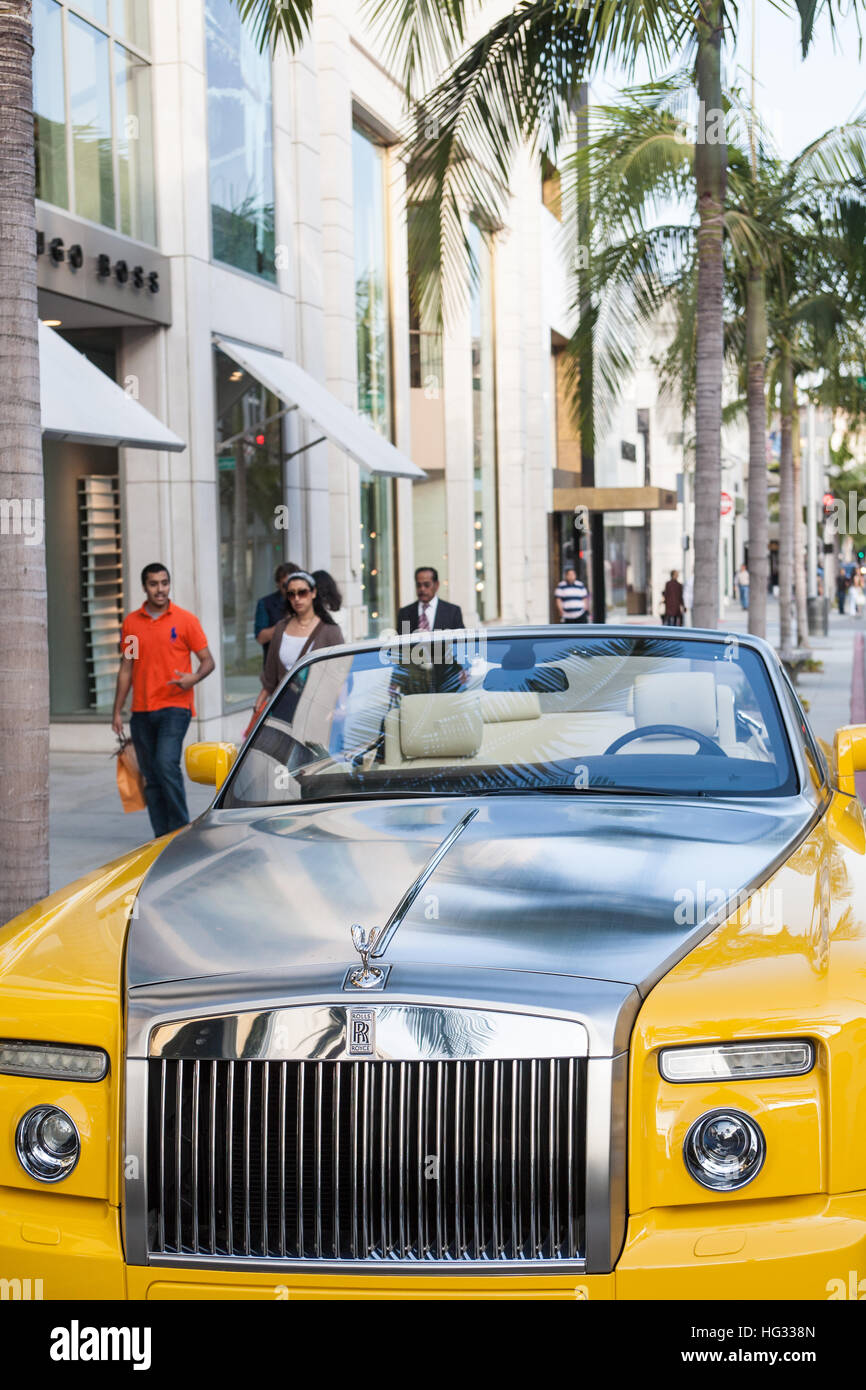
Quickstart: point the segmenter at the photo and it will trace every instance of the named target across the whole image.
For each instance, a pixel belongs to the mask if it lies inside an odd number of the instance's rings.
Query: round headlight
[[[41,1105],[30,1110],[21,1118],[16,1133],[16,1151],[23,1168],[31,1177],[44,1182],[57,1182],[68,1176],[76,1166],[80,1153],[80,1137],[74,1122],[62,1109],[51,1105]]]
[[[766,1149],[763,1133],[757,1123],[744,1113],[734,1110],[716,1110],[705,1115],[691,1125],[684,1142],[684,1159],[689,1172],[702,1186],[719,1191],[731,1191],[743,1187],[757,1175],[763,1165]]]

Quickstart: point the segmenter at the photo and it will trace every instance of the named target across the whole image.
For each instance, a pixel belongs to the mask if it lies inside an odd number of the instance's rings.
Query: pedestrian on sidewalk
[[[837,574],[836,589],[838,611],[840,615],[844,615],[846,598],[848,587],[848,577],[843,566],[840,564]]]
[[[338,625],[342,612],[343,597],[333,576],[322,568],[312,572],[319,598],[330,615],[330,621]]]
[[[682,626],[685,610],[683,598],[683,587],[678,578],[678,570],[671,570],[671,576],[664,588],[663,625]]]
[[[140,577],[146,598],[141,607],[125,617],[121,631],[121,661],[118,675],[112,722],[113,731],[122,738],[124,704],[132,687],[131,736],[145,784],[145,799],[155,838],[190,823],[180,762],[183,740],[195,710],[192,688],[216,668],[200,623],[194,615],[171,602],[169,571],[157,561],[145,566]],[[194,652],[199,668],[193,673],[191,658]]]
[[[749,604],[750,576],[744,561],[737,572],[737,583],[742,610],[748,610]]]
[[[567,567],[562,580],[555,588],[554,595],[561,623],[587,623],[589,619],[590,596],[586,587],[577,577],[577,573],[574,567]]]
[[[465,627],[461,608],[457,605],[439,598],[438,593],[440,583],[437,570],[431,566],[419,566],[415,572],[415,581],[417,601],[399,609],[397,617],[397,632],[402,636],[419,631],[450,630],[460,630]]]
[[[255,640],[263,647],[262,663],[264,667],[269,646],[277,623],[288,616],[286,590],[291,574],[297,571],[299,566],[290,562],[284,562],[277,566],[274,575],[276,591],[257,600],[254,621]]]
[[[265,693],[272,695],[289,670],[299,659],[310,651],[343,644],[345,639],[339,626],[332,621],[332,616],[319,595],[312,575],[302,570],[296,570],[290,577],[286,592],[290,615],[276,625],[261,680]]]

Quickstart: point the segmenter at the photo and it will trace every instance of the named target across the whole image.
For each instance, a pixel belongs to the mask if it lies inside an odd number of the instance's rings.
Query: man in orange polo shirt
[[[214,670],[215,664],[201,626],[193,614],[174,605],[170,599],[170,575],[163,564],[147,564],[140,575],[146,596],[143,606],[125,617],[121,632],[121,662],[118,676],[112,723],[113,731],[121,736],[123,724],[122,710],[131,686],[133,693],[130,732],[145,783],[145,797],[155,838],[188,824],[189,816],[180,762],[183,740],[195,710],[192,688]],[[191,657],[194,651],[200,665],[193,674]]]

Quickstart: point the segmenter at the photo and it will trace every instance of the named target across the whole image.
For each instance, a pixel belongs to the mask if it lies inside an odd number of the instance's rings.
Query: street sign
[[[733,502],[729,493],[722,491],[720,501],[720,515],[725,516],[730,514],[733,508]]]

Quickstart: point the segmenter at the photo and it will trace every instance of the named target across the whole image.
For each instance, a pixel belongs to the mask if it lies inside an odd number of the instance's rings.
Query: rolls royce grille
[[[577,1059],[402,1061],[195,1061],[160,1059],[148,1062],[148,1244],[153,1254],[317,1261],[425,1262],[567,1260],[583,1257],[586,1063]]]

